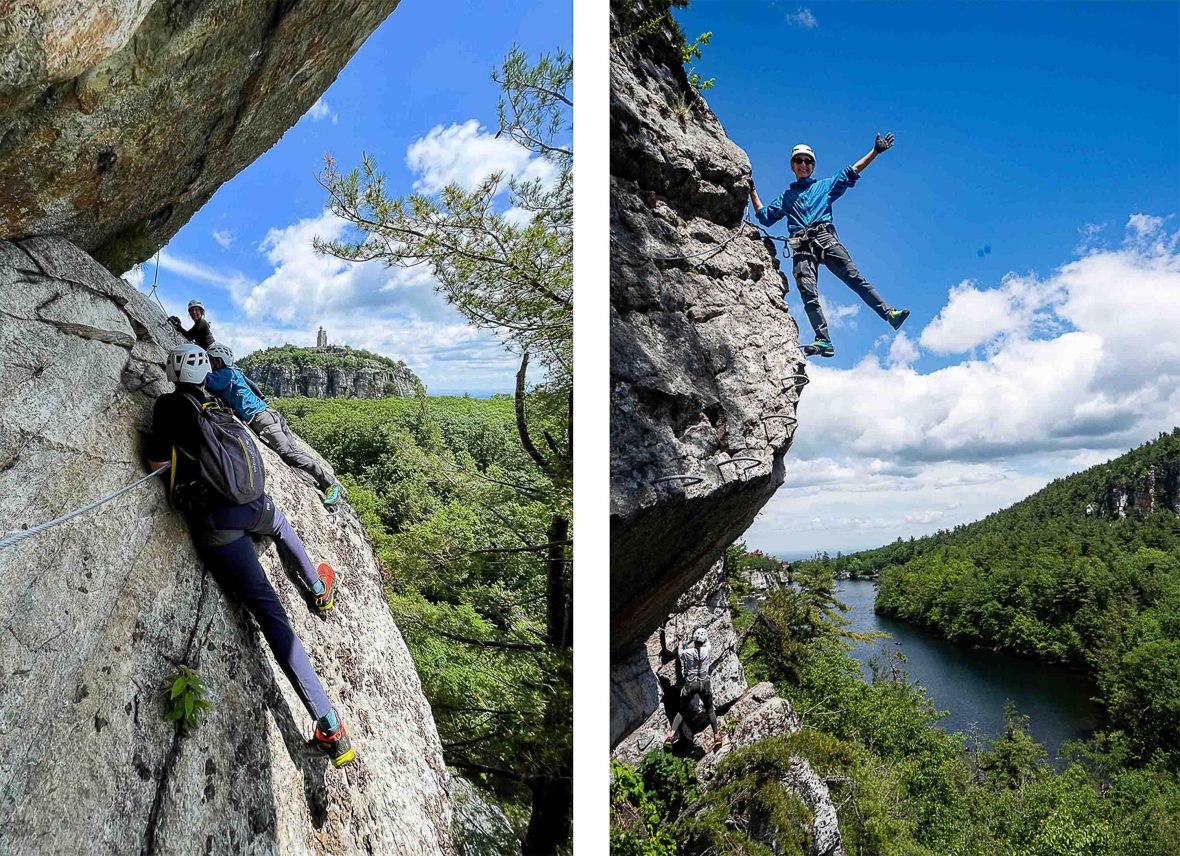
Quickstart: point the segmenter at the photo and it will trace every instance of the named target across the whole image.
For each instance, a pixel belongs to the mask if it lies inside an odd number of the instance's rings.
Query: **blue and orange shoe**
[[[335,767],[341,767],[355,761],[355,751],[352,746],[342,722],[335,731],[324,732],[317,723],[312,741],[316,746],[327,754]]]
[[[834,347],[830,341],[818,338],[811,344],[804,346],[803,353],[808,356],[818,356],[828,358],[833,357],[835,353]]]
[[[320,580],[324,583],[325,589],[322,594],[313,596],[314,606],[317,611],[323,613],[332,609],[334,604],[335,575],[333,569],[325,563],[321,563],[316,570]]]

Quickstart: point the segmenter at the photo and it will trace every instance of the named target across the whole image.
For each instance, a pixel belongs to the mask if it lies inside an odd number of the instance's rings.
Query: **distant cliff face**
[[[391,396],[409,397],[424,389],[420,379],[403,364],[379,356],[344,348],[296,348],[286,347],[258,352],[237,362],[245,374],[271,394],[281,397],[303,396],[313,398],[379,398]]]
[[[1172,461],[1159,466],[1151,466],[1141,482],[1116,485],[1108,490],[1102,504],[1098,509],[1099,513],[1121,519],[1131,514],[1146,516],[1162,509],[1169,509],[1180,516],[1180,461]]]
[[[749,161],[686,78],[675,31],[666,17],[667,1],[612,4],[611,91],[611,612],[611,661],[624,661],[674,608],[677,598],[691,587],[747,527],[784,479],[784,458],[793,438],[796,406],[806,377],[797,328],[782,298],[786,282],[769,242],[743,220],[748,198]]]
[[[0,238],[50,234],[65,236],[118,274],[152,255],[227,181],[267,150],[310,108],[368,36],[396,6],[396,0],[200,0],[184,2],[153,0],[29,0],[0,6]]]

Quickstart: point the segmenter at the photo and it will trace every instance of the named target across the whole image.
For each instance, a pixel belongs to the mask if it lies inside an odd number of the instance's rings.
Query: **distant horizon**
[[[838,554],[847,555],[880,548],[899,541],[918,540],[945,531],[950,531],[959,526],[967,526],[978,522],[989,516],[1006,510],[1038,493],[1055,480],[1070,477],[1110,463],[1157,439],[1161,434],[1180,429],[1180,423],[1167,431],[1154,433],[1149,437],[1114,454],[1106,459],[1048,479],[1044,484],[1021,497],[970,520],[943,527],[918,535],[911,534],[899,535],[884,541],[866,543],[862,546],[820,547],[806,551],[798,550],[779,550],[764,547],[747,540],[744,534],[741,540],[746,544],[747,551],[760,550],[764,554],[781,560],[792,561],[806,560],[820,554],[826,553],[832,558]]]

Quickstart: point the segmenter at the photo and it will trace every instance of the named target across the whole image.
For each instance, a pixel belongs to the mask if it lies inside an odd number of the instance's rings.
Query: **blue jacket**
[[[248,381],[239,369],[228,366],[208,374],[205,388],[221,397],[234,411],[243,422],[248,422],[259,413],[267,409],[267,404],[256,395]]]
[[[792,183],[789,188],[771,203],[755,212],[757,218],[762,225],[769,227],[782,218],[787,217],[788,234],[792,235],[806,227],[818,222],[832,223],[832,203],[859,180],[860,175],[851,165],[834,176],[820,180],[810,178]]]

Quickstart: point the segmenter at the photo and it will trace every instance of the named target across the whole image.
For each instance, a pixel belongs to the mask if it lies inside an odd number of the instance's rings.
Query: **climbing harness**
[[[172,463],[166,463],[160,468],[137,480],[131,484],[76,510],[49,521],[30,528],[11,533],[0,541],[0,549],[4,549],[32,536],[87,512],[135,488],[153,477],[162,473],[170,467]]]
[[[788,238],[788,243],[794,255],[809,257],[815,260],[817,264],[823,262],[825,255],[838,245],[838,237],[832,224],[827,222],[817,222],[806,227]]]

